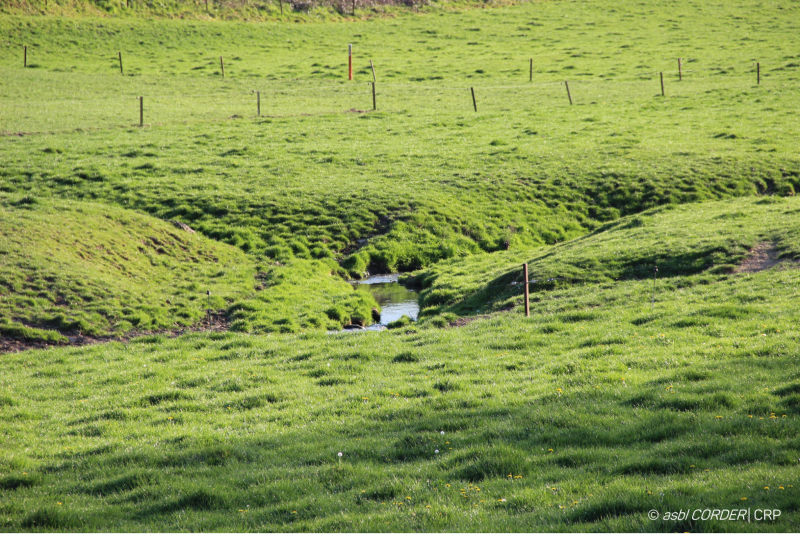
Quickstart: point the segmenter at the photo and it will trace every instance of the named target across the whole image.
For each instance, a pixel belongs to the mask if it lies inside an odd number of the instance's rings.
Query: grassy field
[[[798,523],[800,377],[797,310],[800,249],[796,99],[800,74],[800,6],[796,3],[538,1],[479,10],[462,3],[368,11],[349,17],[328,8],[280,17],[269,8],[229,7],[205,16],[199,6],[122,10],[100,2],[63,5],[4,4],[0,17],[0,261],[0,340],[54,346],[0,357],[0,531],[793,531]],[[326,334],[350,323],[369,324],[378,303],[344,279],[378,271],[398,271],[421,288],[421,321],[380,333]],[[706,509],[780,509],[774,522],[663,521],[665,512]],[[522,316],[520,263],[531,265],[532,316]],[[757,273],[739,272],[759,251],[778,266]],[[80,336],[123,338],[100,346],[65,346]],[[347,81],[347,44],[354,44],[355,81]],[[373,111],[370,60],[375,64],[377,111]],[[144,97],[145,126],[138,126],[139,96]],[[220,324],[203,324],[209,307]]]
[[[157,337],[80,349],[27,352],[3,357],[0,470],[0,526],[6,531],[41,529],[96,531],[531,531],[790,531],[797,525],[798,445],[798,270],[705,279],[697,276],[671,278],[652,309],[650,281],[588,286],[562,297],[550,292],[534,304],[531,318],[525,319],[518,308],[450,330],[302,336],[191,335],[172,340]],[[755,524],[713,521],[653,522],[646,515],[652,508],[662,513],[685,509],[780,509],[778,522]]]

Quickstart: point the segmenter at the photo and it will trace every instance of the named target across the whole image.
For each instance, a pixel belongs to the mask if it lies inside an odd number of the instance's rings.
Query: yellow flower
[[[451,484],[446,484],[446,488],[447,486],[449,489],[450,485]]]
[[[431,508],[431,506],[429,505],[427,505],[426,508]]]
[[[785,490],[783,486],[781,486],[777,487],[781,490]]]
[[[742,497],[741,500],[743,501],[747,500],[747,497]]]
[[[553,452],[553,449],[548,449],[548,452]]]
[[[296,514],[298,512],[296,511],[292,511],[293,514]]]
[[[694,465],[690,465],[691,468],[694,468],[696,466]]]
[[[62,505],[62,502],[57,502],[57,505]]]
[[[411,500],[411,497],[406,497],[406,499]]]

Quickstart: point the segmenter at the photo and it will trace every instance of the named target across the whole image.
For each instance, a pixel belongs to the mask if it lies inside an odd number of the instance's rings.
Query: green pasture
[[[12,340],[51,348],[0,355],[0,531],[297,531],[313,532],[522,531],[794,531],[798,524],[798,464],[800,224],[797,94],[800,81],[800,6],[795,2],[546,1],[476,9],[467,2],[365,9],[352,19],[329,6],[279,18],[273,6],[229,4],[204,16],[200,4],[183,8],[171,0],[127,11],[106,2],[79,2],[75,8],[53,0],[49,4],[9,3],[0,9],[0,345]],[[396,271],[421,288],[421,321],[404,320],[384,332],[332,333],[348,323],[369,324],[378,303],[345,279],[379,271]],[[669,511],[749,508],[751,522],[661,520]],[[523,317],[520,264],[531,269],[531,317]],[[779,264],[754,274],[740,271],[757,250]],[[66,346],[80,336],[120,338],[100,346]],[[781,510],[774,522],[751,520],[756,509]],[[347,81],[347,44],[354,45],[354,79]],[[220,332],[204,332],[209,308]],[[377,111],[373,109],[371,59],[375,67]]]
[[[333,335],[253,336],[228,334],[188,335],[173,340],[157,337],[91,347],[30,352],[3,356],[0,404],[0,527],[7,531],[682,531],[791,531],[797,526],[798,445],[798,271],[773,270],[751,275],[723,275],[710,281],[698,276],[673,276],[652,308],[649,281],[590,284],[568,298],[544,292],[527,320],[519,308],[454,329]],[[647,512],[703,508],[780,509],[776,522],[649,521]]]

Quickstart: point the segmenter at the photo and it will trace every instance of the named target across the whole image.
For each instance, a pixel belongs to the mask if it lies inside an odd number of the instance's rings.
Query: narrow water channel
[[[390,274],[388,275],[374,275],[364,279],[350,282],[354,287],[365,286],[373,295],[380,306],[381,312],[381,319],[376,325],[372,325],[369,329],[380,329],[405,315],[416,321],[419,313],[418,292],[407,288],[398,283],[398,274]]]

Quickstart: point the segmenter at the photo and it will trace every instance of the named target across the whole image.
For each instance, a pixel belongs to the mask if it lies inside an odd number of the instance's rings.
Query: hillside
[[[237,248],[211,240],[189,228],[127,210],[85,202],[65,201],[28,196],[20,198],[0,197],[0,253],[4,257],[0,270],[0,334],[6,339],[20,339],[42,343],[67,343],[68,336],[117,337],[133,332],[170,331],[206,325],[209,308],[213,312],[211,327],[248,331],[252,330],[293,332],[302,329],[338,329],[355,319],[369,320],[376,301],[367,295],[356,292],[322,263],[298,262],[289,267],[261,267]],[[325,309],[339,307],[334,317],[325,315]]]
[[[666,290],[674,290],[673,277],[703,275],[697,281],[719,281],[740,270],[739,265],[756,249],[768,252],[774,262],[785,262],[784,267],[794,267],[800,256],[800,228],[798,224],[800,205],[796,198],[765,197],[657,208],[604,225],[588,235],[548,248],[477,255],[461,260],[438,263],[427,270],[405,276],[405,281],[425,288],[420,297],[423,316],[444,313],[463,315],[501,310],[520,303],[521,263],[528,263],[530,287],[534,301],[549,300],[549,296],[580,295],[585,286],[593,284],[613,285],[618,281],[656,279],[655,285],[666,279]]]
[[[333,3],[279,15],[280,2],[199,2],[50,2],[5,2],[0,12],[0,272],[0,531],[158,532],[627,532],[796,531],[800,517],[800,372],[800,222],[797,91],[800,80],[800,4],[794,2],[551,0],[481,7],[471,1],[359,5],[354,17]],[[392,330],[340,332],[346,324],[367,324],[378,314],[376,297],[346,279],[380,271],[395,271],[420,289],[420,320],[405,319]],[[670,512],[699,509],[745,509],[749,520],[670,519]],[[521,263],[530,266],[531,315],[523,316]],[[348,80],[348,44],[353,46],[353,80]]]

